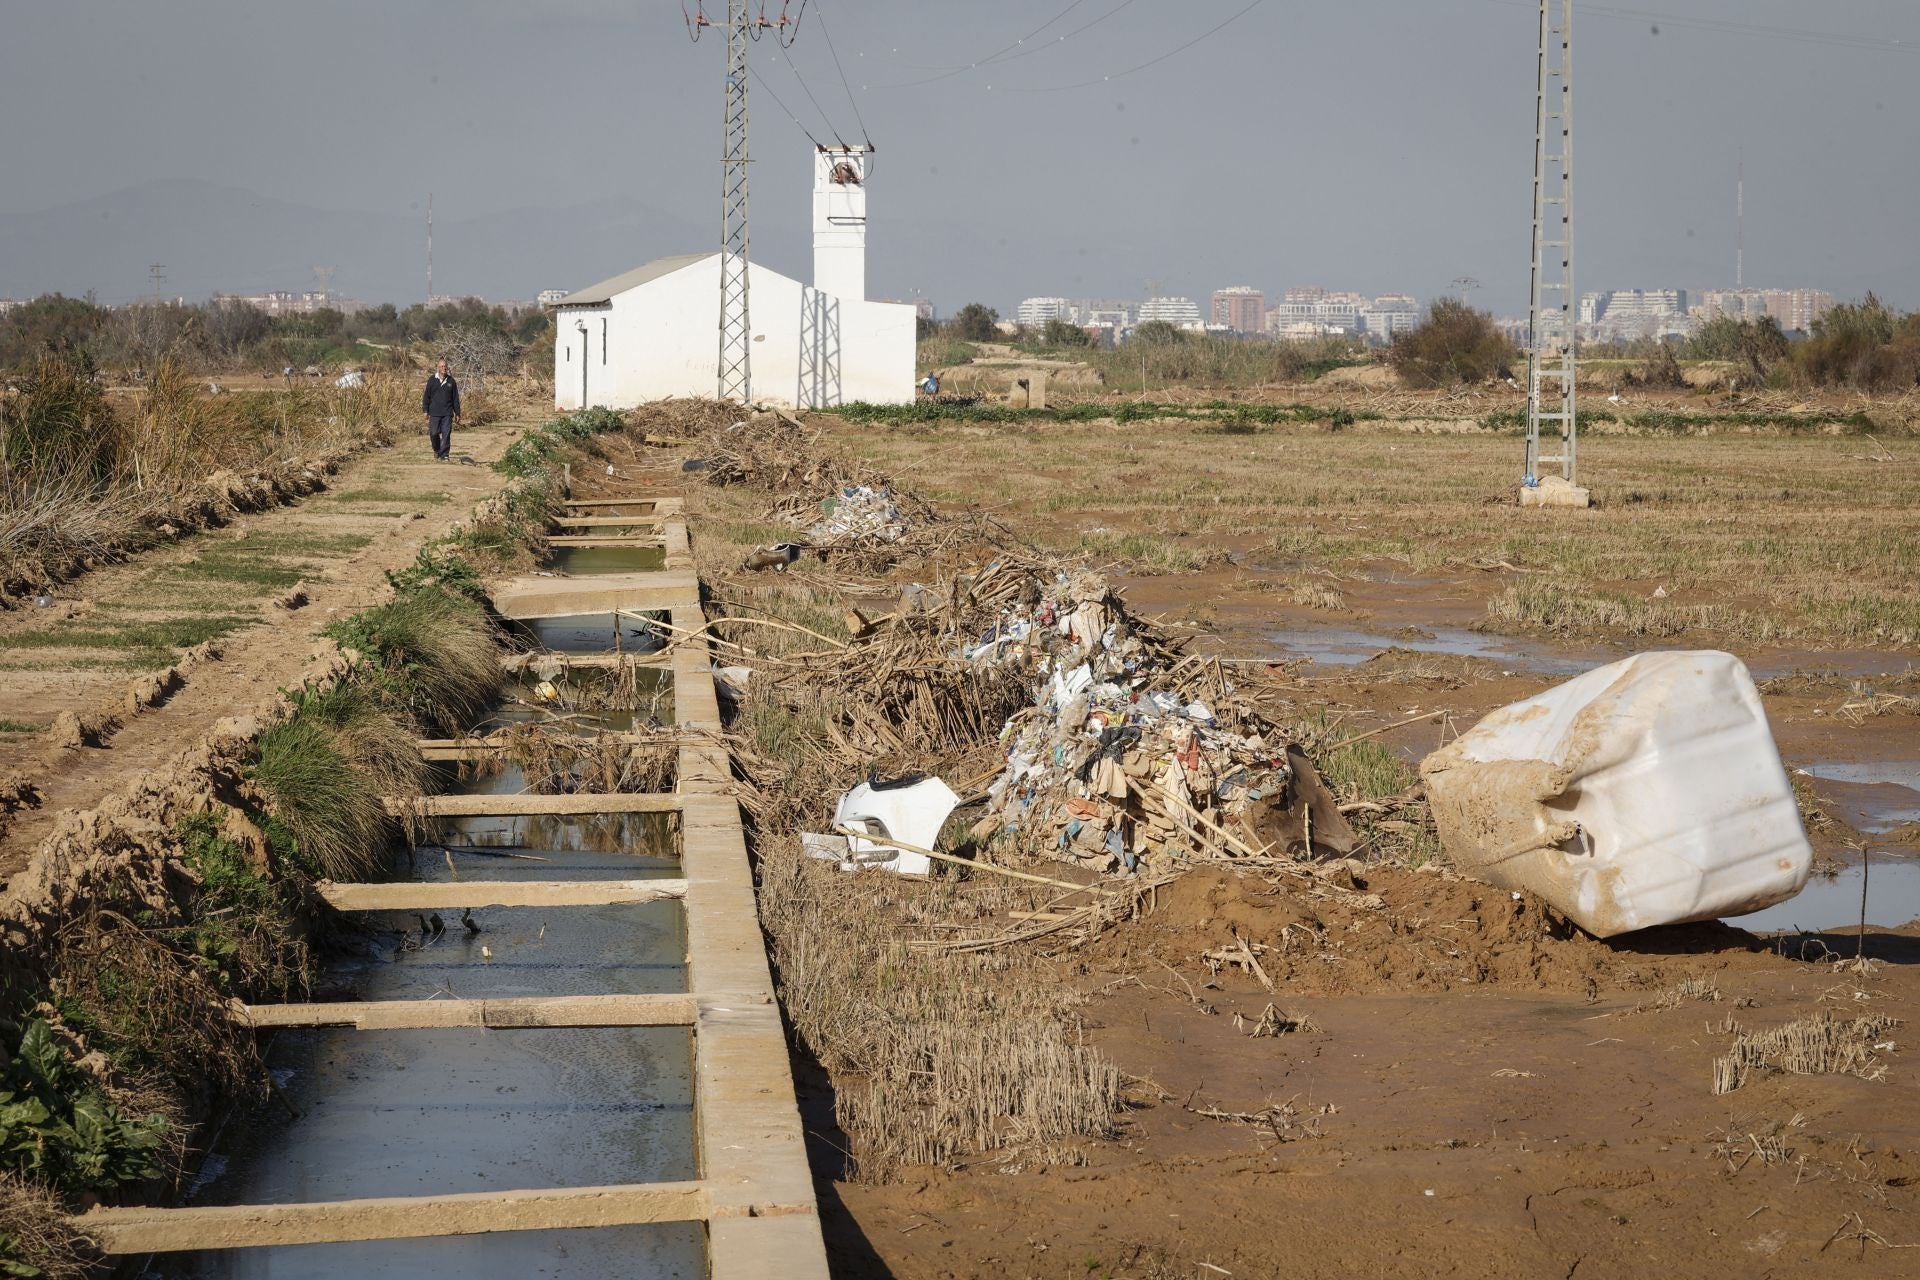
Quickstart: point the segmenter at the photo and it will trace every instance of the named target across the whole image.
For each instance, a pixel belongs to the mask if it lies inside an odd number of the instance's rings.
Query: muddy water
[[[683,1028],[362,1031],[324,1028],[280,1031],[263,1048],[282,1104],[245,1132],[228,1131],[208,1164],[192,1204],[253,1204],[682,1180],[696,1177],[691,1032]],[[686,990],[684,915],[679,901],[568,908],[488,908],[466,913],[365,913],[356,918],[369,927],[360,945],[331,968],[316,999],[414,999],[676,992]],[[655,1280],[706,1275],[704,1228],[696,1222],[609,1229],[502,1233],[491,1236],[223,1251],[166,1257],[148,1274],[168,1280],[319,1280],[323,1277],[431,1278],[636,1277]],[[429,843],[397,856],[396,876],[423,880],[662,878],[680,874],[673,816],[662,814],[451,818],[433,822]],[[520,784],[511,771],[457,788],[498,795]]]
[[[549,567],[566,576],[585,576],[656,571],[665,568],[665,547],[552,547],[546,559]]]
[[[1327,627],[1305,627],[1266,633],[1265,639],[1279,648],[1281,657],[1306,657],[1325,666],[1348,666],[1361,664],[1392,648],[1424,653],[1476,657],[1499,663],[1508,669],[1550,675],[1572,676],[1619,657],[1600,649],[1568,649],[1518,638],[1477,632],[1458,627],[1410,628],[1394,633]]]
[[[623,613],[617,617],[610,613],[561,616],[510,622],[509,626],[536,647],[566,654],[645,653],[664,647],[664,631],[647,624],[645,613]]]
[[[1869,926],[1898,927],[1920,918],[1920,862],[1908,857],[1872,858],[1868,863],[1850,862],[1835,876],[1814,878],[1798,896],[1784,903],[1745,916],[1730,918],[1726,922],[1755,932],[1840,930],[1858,925],[1861,915],[1863,878],[1866,886],[1866,922]]]
[[[1861,762],[1827,761],[1808,765],[1797,771],[1819,780],[1816,790],[1844,821],[1863,834],[1877,835],[1920,822],[1920,760]]]

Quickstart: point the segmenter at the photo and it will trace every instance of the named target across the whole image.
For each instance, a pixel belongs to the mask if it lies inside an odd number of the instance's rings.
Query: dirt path
[[[315,656],[319,633],[330,621],[379,598],[387,572],[409,564],[424,543],[448,530],[505,480],[489,466],[527,422],[461,431],[455,447],[476,465],[435,463],[425,439],[406,434],[396,446],[359,456],[334,475],[327,490],[290,506],[238,517],[228,525],[75,579],[47,606],[0,617],[0,787],[32,786],[25,806],[0,815],[0,883],[18,873],[64,811],[89,808],[206,732],[213,720],[257,703],[294,680]],[[179,679],[161,701],[131,713],[128,691],[178,663]],[[64,712],[79,718],[89,729],[83,746],[63,746],[49,729]]]

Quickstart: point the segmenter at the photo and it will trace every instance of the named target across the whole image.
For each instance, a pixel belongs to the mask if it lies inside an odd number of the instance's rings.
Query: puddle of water
[[[1881,762],[1828,762],[1809,765],[1797,771],[1821,781],[1816,790],[1847,823],[1864,834],[1880,834],[1920,821],[1920,760]]]
[[[1756,932],[1796,930],[1820,931],[1859,925],[1862,875],[1867,877],[1867,923],[1871,926],[1898,927],[1920,918],[1920,862],[1904,860],[1875,860],[1868,866],[1852,861],[1835,877],[1815,877],[1794,899],[1749,915],[1728,918],[1728,923]]]
[[[1358,666],[1391,647],[1425,653],[1476,657],[1499,663],[1509,669],[1549,675],[1575,675],[1612,660],[1612,656],[1599,651],[1575,652],[1519,638],[1480,633],[1461,628],[1444,627],[1427,629],[1424,635],[1398,635],[1350,629],[1314,627],[1267,633],[1265,638],[1284,649],[1283,657],[1307,657],[1324,666]]]
[[[664,630],[647,625],[639,613],[623,613],[616,618],[612,613],[600,613],[510,621],[509,627],[530,641],[534,647],[570,654],[604,654],[612,652],[647,653],[665,647]],[[652,615],[664,617],[662,611],[651,611]]]
[[[677,815],[665,813],[618,813],[577,815],[489,815],[433,818],[427,822],[422,842],[534,851],[599,852],[676,860],[678,856]]]
[[[511,1232],[485,1235],[230,1251],[168,1256],[163,1270],[146,1273],[167,1280],[387,1280],[419,1280],[423,1277],[454,1276],[506,1280],[603,1280],[611,1276],[642,1276],[654,1280],[702,1280],[707,1274],[702,1223],[677,1223],[630,1227]]]
[[[665,547],[584,547],[562,546],[550,548],[547,558],[547,567],[569,576],[585,576],[658,571],[665,568]]]

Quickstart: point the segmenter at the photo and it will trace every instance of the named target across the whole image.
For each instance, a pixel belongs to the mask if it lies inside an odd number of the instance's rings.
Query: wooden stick
[[[1163,799],[1177,805],[1189,815],[1224,838],[1228,843],[1250,857],[1268,857],[1271,853],[1271,845],[1257,850],[1213,822],[1191,806],[1165,790],[1150,794],[1133,778],[1127,777],[1127,785],[1144,800]]]
[[[1447,714],[1443,711],[1437,710],[1432,712],[1426,712],[1403,721],[1379,727],[1371,731],[1350,737],[1331,747],[1324,749],[1321,754],[1327,755],[1383,733],[1432,719],[1436,716]]]
[[[879,845],[896,848],[962,867],[988,871],[1003,876],[1052,886],[1075,892],[1107,893],[1105,889],[1097,884],[1081,885],[1018,871],[938,852],[843,826],[838,826],[837,833]]]

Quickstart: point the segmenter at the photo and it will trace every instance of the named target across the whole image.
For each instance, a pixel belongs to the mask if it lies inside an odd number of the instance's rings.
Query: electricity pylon
[[[1572,0],[1540,0],[1538,53],[1531,293],[1529,319],[1527,435],[1524,485],[1538,485],[1542,464],[1559,463],[1561,476],[1576,484],[1577,448],[1575,364],[1577,301],[1574,291]],[[1542,423],[1558,423],[1561,448],[1557,455],[1541,453]],[[1558,381],[1557,391],[1542,391],[1548,380]]]

